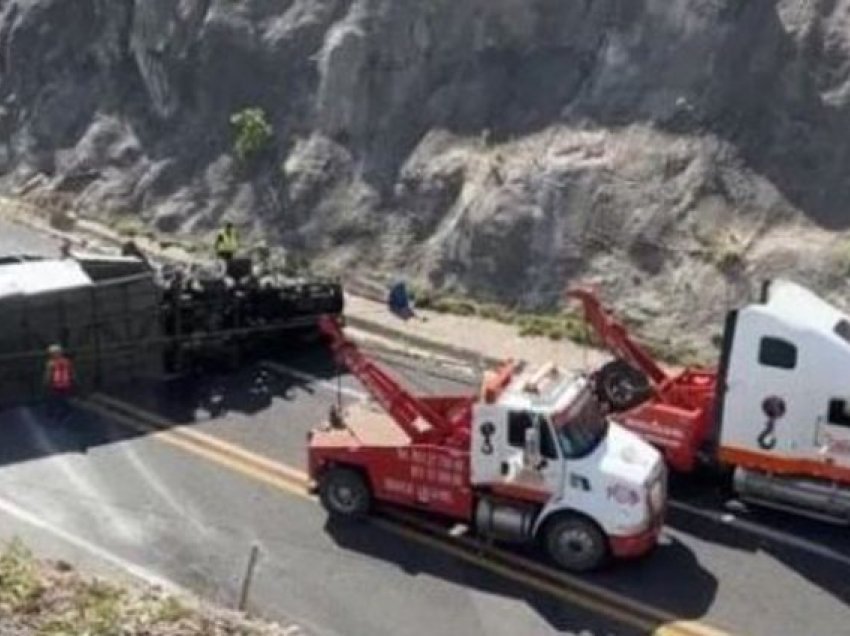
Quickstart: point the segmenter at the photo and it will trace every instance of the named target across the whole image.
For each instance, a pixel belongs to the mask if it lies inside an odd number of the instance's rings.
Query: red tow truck
[[[602,305],[593,289],[583,288],[570,290],[567,297],[578,300],[600,343],[612,353],[615,359],[593,373],[599,399],[608,405],[611,418],[659,448],[672,469],[686,473],[705,463],[732,474],[732,487],[743,501],[832,522],[850,525],[850,355],[850,317],[797,283],[778,279],[764,284],[760,300],[728,313],[718,367],[709,369],[685,369],[674,374],[665,370]]]
[[[443,396],[413,396],[349,342],[336,320],[328,319],[320,323],[336,355],[370,392],[379,409],[357,404],[344,412],[332,408],[330,422],[310,432],[308,450],[309,475],[317,486],[322,504],[333,515],[350,518],[365,515],[375,500],[416,509],[459,522],[488,539],[510,542],[539,542],[555,563],[566,570],[583,571],[599,567],[608,558],[643,555],[656,544],[666,503],[666,470],[659,452],[632,433],[604,418],[589,379],[567,374],[550,364],[533,373],[520,373],[512,362],[486,376],[479,395]]]

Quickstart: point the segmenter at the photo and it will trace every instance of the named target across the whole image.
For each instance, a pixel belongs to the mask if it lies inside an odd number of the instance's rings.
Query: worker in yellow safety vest
[[[217,235],[215,242],[215,252],[217,257],[229,263],[238,249],[238,239],[236,231],[232,223],[228,221]]]

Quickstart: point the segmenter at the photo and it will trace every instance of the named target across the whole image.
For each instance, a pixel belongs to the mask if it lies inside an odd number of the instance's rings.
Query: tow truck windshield
[[[553,414],[551,418],[557,440],[565,457],[569,459],[577,459],[588,455],[594,451],[604,438],[608,429],[608,423],[601,410],[598,402],[590,390],[585,390],[569,407],[558,413]]]

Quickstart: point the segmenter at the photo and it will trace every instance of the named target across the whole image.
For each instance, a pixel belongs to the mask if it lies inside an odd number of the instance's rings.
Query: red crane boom
[[[412,440],[419,442],[435,441],[449,437],[457,430],[457,423],[462,415],[468,420],[469,408],[474,398],[419,398],[409,393],[391,377],[360,352],[356,345],[347,339],[340,324],[335,318],[327,316],[320,319],[319,328],[330,339],[330,346],[336,357],[364,386],[374,398]]]
[[[625,326],[605,310],[597,296],[592,290],[584,288],[577,288],[568,291],[566,296],[579,300],[582,304],[586,320],[593,327],[603,346],[607,349],[616,357],[625,361],[645,374],[657,392],[672,379],[667,372],[659,365],[645,349],[631,339]]]
[[[618,421],[662,449],[670,465],[681,471],[690,471],[696,464],[697,455],[709,440],[714,415],[717,375],[715,370],[685,369],[673,376],[662,368],[648,352],[630,337],[625,326],[614,318],[602,305],[594,291],[584,288],[568,290],[567,296],[578,300],[582,303],[586,319],[595,331],[603,346],[616,357],[644,374],[651,389],[637,404],[631,404],[618,414]]]

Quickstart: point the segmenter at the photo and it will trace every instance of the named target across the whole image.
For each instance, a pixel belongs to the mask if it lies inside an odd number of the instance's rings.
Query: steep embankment
[[[843,236],[850,225],[850,196],[850,0],[574,0],[114,0],[0,0],[1,187],[9,192],[26,183],[31,196],[49,191],[87,215],[138,215],[165,232],[206,232],[225,214],[288,248],[339,266],[406,271],[437,286],[536,305],[556,302],[565,282],[591,278],[605,284],[608,295],[658,335],[700,332],[765,274],[788,273],[834,295],[844,292],[850,249]],[[248,108],[263,108],[273,136],[243,161],[235,159],[232,116]]]

